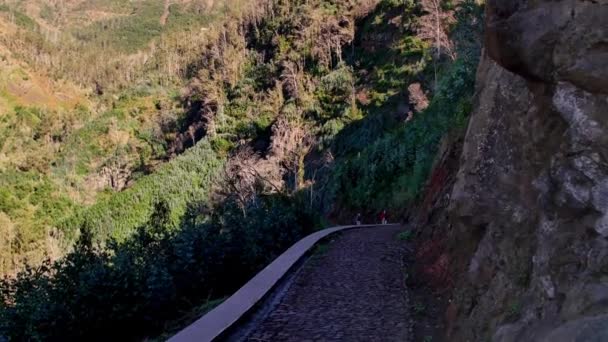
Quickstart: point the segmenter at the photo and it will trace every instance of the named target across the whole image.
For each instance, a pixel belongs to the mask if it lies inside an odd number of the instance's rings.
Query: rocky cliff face
[[[454,285],[452,301],[447,311],[449,341],[608,341],[608,0],[488,0],[486,6],[485,52],[478,72],[476,104],[462,149],[458,171],[443,197],[436,199],[435,211],[442,209],[441,215],[425,213],[420,221],[428,230],[425,234],[436,241],[446,241],[435,259],[449,260],[449,283]]]

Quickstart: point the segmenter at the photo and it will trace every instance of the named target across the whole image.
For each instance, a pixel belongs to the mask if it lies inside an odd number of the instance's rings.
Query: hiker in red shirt
[[[379,216],[381,224],[387,224],[387,219],[386,210],[383,210],[380,214]]]

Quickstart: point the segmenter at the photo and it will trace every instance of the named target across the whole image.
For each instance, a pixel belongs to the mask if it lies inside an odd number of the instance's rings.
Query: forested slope
[[[203,49],[216,40],[224,21],[241,20],[246,15],[254,20],[260,7],[241,1],[170,1],[167,9],[161,1],[146,0],[129,2],[108,0],[92,1],[5,1],[0,2],[0,229],[0,274],[13,274],[26,264],[36,265],[46,258],[57,259],[69,249],[78,227],[63,223],[94,203],[104,200],[132,185],[141,177],[153,173],[157,167],[173,156],[169,147],[188,105],[182,103],[180,92]],[[160,22],[164,13],[166,17],[164,24]]]

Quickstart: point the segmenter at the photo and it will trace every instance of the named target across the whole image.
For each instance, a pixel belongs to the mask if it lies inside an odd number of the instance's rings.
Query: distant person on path
[[[380,214],[379,216],[381,224],[387,224],[387,217],[386,210],[383,210]]]
[[[361,215],[362,214],[358,213],[355,220],[356,225],[361,225]]]

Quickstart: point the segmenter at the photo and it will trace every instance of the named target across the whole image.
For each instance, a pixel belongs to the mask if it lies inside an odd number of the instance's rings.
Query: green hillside
[[[77,227],[71,224],[85,208],[135,184],[137,179],[152,173],[169,158],[168,151],[180,119],[187,110],[179,91],[187,81],[186,72],[204,48],[203,43],[217,40],[218,29],[225,20],[236,20],[248,10],[245,2],[171,1],[166,9],[162,1],[141,1],[64,1],[52,6],[45,1],[10,1],[0,6],[0,194],[0,232],[8,238],[0,241],[0,274],[10,274],[28,264],[36,265],[46,258],[56,259],[61,256],[73,241]]]

